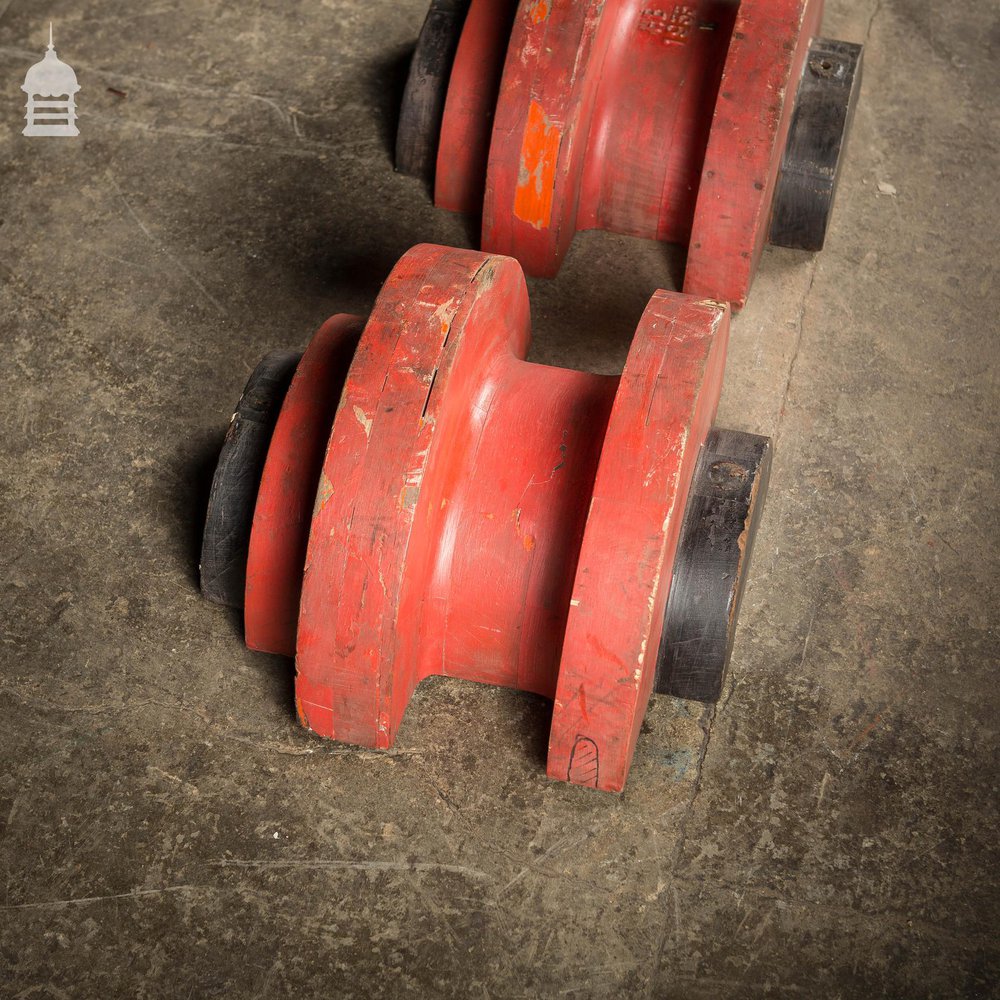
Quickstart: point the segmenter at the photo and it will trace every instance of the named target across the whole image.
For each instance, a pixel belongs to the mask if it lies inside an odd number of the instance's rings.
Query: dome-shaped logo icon
[[[28,96],[25,116],[27,124],[23,131],[25,136],[77,136],[75,95],[80,89],[74,70],[57,57],[52,40],[52,27],[50,22],[50,34],[48,47],[43,59],[29,68],[21,88]]]

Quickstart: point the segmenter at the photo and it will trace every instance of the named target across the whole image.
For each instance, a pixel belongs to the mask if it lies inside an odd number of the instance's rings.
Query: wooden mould
[[[434,0],[416,49],[398,126],[396,164],[401,172],[433,178],[435,204],[446,209],[482,215],[482,249],[515,257],[532,276],[555,276],[577,231],[597,228],[688,246],[684,291],[729,302],[735,309],[744,305],[765,243],[814,250],[823,247],[844,146],[860,84],[861,46],[818,38],[823,0],[702,0],[654,5],[641,0]]]
[[[325,322],[302,355],[269,354],[252,377],[229,430],[212,487],[201,567],[205,595],[244,608],[247,645],[296,658],[296,706],[302,723],[322,736],[377,749],[392,746],[411,694],[422,677],[444,675],[531,691],[554,699],[547,772],[555,778],[618,791],[625,783],[643,716],[653,689],[705,700],[718,698],[767,479],[770,447],[766,438],[712,429],[725,363],[730,308],[713,300],[658,290],[647,304],[620,378],[528,363],[529,305],[522,269],[509,257],[424,245],[406,253],[388,278],[368,319],[338,315]]]

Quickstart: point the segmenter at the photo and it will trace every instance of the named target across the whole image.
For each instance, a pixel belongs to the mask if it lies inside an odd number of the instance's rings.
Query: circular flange
[[[736,431],[712,429],[700,453],[688,501],[668,599],[658,657],[656,691],[677,697],[713,703],[720,698],[732,650],[740,604],[748,575],[753,544],[764,505],[772,458],[770,438]]]
[[[863,46],[851,43],[826,39],[813,39],[799,85],[791,126],[773,202],[768,241],[773,245],[812,251],[822,250],[831,215],[847,140],[860,88]]]
[[[434,185],[434,203],[443,209],[477,215],[482,211],[488,158],[494,117],[511,27],[517,5],[516,0],[472,0],[464,25],[452,68],[441,126]]]
[[[243,607],[248,549],[256,499],[269,444],[288,386],[301,355],[294,352],[279,350],[268,353],[256,367],[247,382],[227,431],[213,478],[207,512],[199,567],[202,593],[208,600],[234,607]]]
[[[290,656],[295,654],[295,635],[308,534],[319,483],[321,498],[328,485],[320,483],[320,473],[333,418],[363,324],[362,318],[342,314],[330,318],[318,331],[303,354],[287,392],[271,440],[254,511],[246,573],[245,635],[248,648]]]
[[[609,420],[578,563],[560,665],[549,746],[548,772],[551,777],[619,791],[624,785],[653,683],[667,594],[687,496],[700,448],[711,427],[721,390],[729,328],[729,307],[716,301],[676,297],[660,290],[653,296],[641,320],[624,369]]]
[[[436,471],[468,449],[470,403],[483,386],[483,361],[506,349],[522,356],[528,340],[528,306],[523,274],[515,261],[463,250],[421,245],[404,255],[384,285],[362,335],[333,424],[310,534],[298,621],[296,703],[302,723],[321,734],[360,745],[389,747],[419,676],[421,620],[426,582],[433,574],[440,534],[427,525],[443,513],[439,503],[430,502]]]
[[[768,232],[773,197],[792,116],[795,92],[812,37],[817,33],[822,13],[822,0],[742,0],[738,11],[717,100],[696,203],[683,291],[696,295],[710,295],[728,301],[735,310],[744,306]]]
[[[439,135],[452,66],[470,0],[433,0],[418,38],[404,90],[396,136],[395,167],[400,173],[431,180],[437,155]]]

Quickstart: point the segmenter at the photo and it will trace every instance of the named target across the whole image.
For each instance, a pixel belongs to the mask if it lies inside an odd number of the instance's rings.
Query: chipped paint
[[[473,278],[473,282],[479,286],[479,291],[482,292],[490,289],[494,283],[496,275],[496,264],[494,258],[490,257],[477,271]]]
[[[435,309],[433,314],[439,321],[442,334],[447,333],[457,310],[459,300],[453,297],[442,303]]]
[[[728,611],[729,632],[731,635],[735,628],[739,604],[737,597],[740,591],[741,580],[745,570],[746,552],[758,499],[758,492],[761,477],[757,475],[752,485],[743,529],[737,540],[739,556],[733,580]]]
[[[529,552],[535,548],[536,542],[536,537],[527,531],[522,531],[520,520],[522,509],[519,507],[512,512],[511,518],[514,523],[515,533],[520,539],[525,550]],[[493,514],[486,514],[487,519],[493,519]]]
[[[315,517],[325,506],[335,491],[333,485],[324,469],[321,473],[314,508],[313,516]]]
[[[698,301],[698,304],[708,307],[712,309],[721,311],[723,314],[727,309],[727,303],[717,300],[709,298],[703,298]]]
[[[365,414],[364,410],[358,405],[353,405],[353,411],[356,419],[364,431],[366,438],[369,438],[372,425],[372,418]]]
[[[405,486],[401,492],[400,497],[400,507],[404,510],[413,510],[415,507],[419,498],[420,488],[419,484]]]

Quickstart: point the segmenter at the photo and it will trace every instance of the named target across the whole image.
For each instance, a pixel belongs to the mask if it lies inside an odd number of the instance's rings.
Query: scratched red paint
[[[295,566],[280,549],[301,544],[300,516],[311,523],[302,579],[297,627],[287,621],[286,569],[256,591],[254,616],[274,626],[258,648],[296,652],[295,707],[303,724],[322,736],[380,749],[392,745],[414,688],[424,676],[440,674],[526,690],[555,698],[548,767],[551,776],[611,790],[622,788],[650,691],[654,657],[642,667],[643,650],[657,648],[672,560],[696,454],[707,432],[718,400],[728,327],[727,307],[665,292],[655,293],[642,319],[621,379],[528,363],[529,309],[523,275],[515,260],[468,251],[420,245],[404,255],[383,287],[348,369],[335,415],[303,427],[300,401],[322,397],[323,365],[305,364],[287,397],[300,402],[279,417],[326,447],[321,473],[294,467],[297,453],[282,437],[269,463],[292,470],[285,492],[272,490],[255,535],[278,526],[275,566]],[[339,326],[357,322],[340,317],[325,326],[313,345],[321,345]],[[314,505],[319,482],[326,500]]]
[[[698,194],[684,285],[685,292],[725,299],[738,309],[745,303],[768,234],[773,195],[791,122],[796,88],[812,37],[818,33],[824,0],[742,0],[723,74]]]

